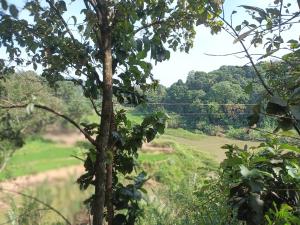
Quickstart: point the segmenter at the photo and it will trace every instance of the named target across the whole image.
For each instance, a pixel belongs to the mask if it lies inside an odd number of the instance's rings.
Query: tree
[[[95,112],[99,115],[99,124],[79,124],[67,116],[44,105],[34,104],[36,108],[44,109],[65,119],[81,131],[93,147],[88,155],[85,165],[87,172],[79,180],[83,189],[91,184],[95,186],[95,193],[90,199],[94,225],[99,225],[103,223],[104,207],[107,208],[106,218],[109,224],[133,224],[136,217],[136,203],[130,199],[138,200],[136,195],[124,196],[124,187],[134,192],[141,186],[144,176],[139,177],[133,186],[123,186],[117,179],[116,172],[126,174],[132,171],[134,157],[143,140],[151,141],[157,132],[162,132],[164,127],[164,118],[159,114],[146,118],[141,125],[131,127],[126,118],[123,111],[113,112],[113,94],[120,103],[138,104],[144,101],[144,97],[137,89],[144,91],[151,86],[146,80],[153,80],[149,58],[159,62],[169,59],[170,53],[169,49],[187,51],[192,47],[195,31],[195,26],[202,24],[210,26],[213,32],[219,31],[221,25],[209,11],[220,13],[220,2],[204,0],[164,1],[141,0],[137,1],[117,0],[87,0],[81,1],[81,17],[71,16],[67,18],[69,3],[80,2],[75,0],[67,2],[62,0],[57,1],[51,0],[39,1],[29,0],[22,9],[30,15],[30,19],[18,17],[18,8],[14,5],[8,5],[6,0],[1,0],[2,9],[0,23],[0,30],[1,46],[8,52],[9,60],[15,65],[9,65],[6,60],[0,59],[0,65],[1,77],[13,70],[15,66],[25,65],[32,65],[34,69],[42,69],[42,74],[53,86],[58,81],[65,80],[66,73],[73,74],[72,78],[73,82],[81,86],[94,107]],[[5,105],[1,108],[25,108],[28,104],[21,105]],[[114,209],[127,209],[127,215],[122,214],[114,215]],[[102,97],[101,110],[97,107],[100,96]],[[122,194],[122,202],[115,199]]]

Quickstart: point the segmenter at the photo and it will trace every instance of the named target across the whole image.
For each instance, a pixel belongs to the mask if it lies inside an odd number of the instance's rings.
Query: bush
[[[182,120],[181,116],[175,113],[170,113],[172,114],[168,114],[170,118],[170,120],[169,118],[167,122],[167,126],[168,128],[172,128],[176,129],[182,127]]]
[[[273,139],[266,142],[255,148],[247,149],[242,149],[233,145],[227,145],[223,147],[229,151],[226,152],[227,158],[222,162],[221,166],[223,174],[222,177],[223,183],[230,192],[228,201],[232,208],[237,210],[238,219],[242,221],[246,221],[248,225],[253,225],[268,224],[264,219],[264,215],[270,211],[280,207],[284,204],[289,205],[293,210],[292,216],[300,216],[299,210],[300,184],[300,159],[299,154],[300,150],[298,147],[280,143]]]
[[[246,129],[241,128],[237,128],[229,127],[229,128],[226,132],[226,136],[230,138],[244,140],[249,140],[249,134],[247,134]]]
[[[159,225],[174,225],[172,224],[181,225],[219,225],[223,224],[230,225],[238,225],[239,223],[235,218],[235,217],[228,205],[226,201],[226,196],[222,187],[217,179],[208,179],[203,182],[196,179],[192,179],[188,180],[183,180],[176,189],[165,191],[159,190],[159,199],[155,199],[145,207],[144,217],[140,223],[140,224]]]

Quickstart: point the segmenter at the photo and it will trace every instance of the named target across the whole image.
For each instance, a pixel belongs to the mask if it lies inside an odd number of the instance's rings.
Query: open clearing
[[[39,139],[31,139],[27,140],[26,145],[15,154],[9,162],[7,168],[1,172],[0,177],[1,180],[6,180],[21,176],[33,174],[55,169],[81,164],[82,162],[74,157],[74,155],[83,157],[82,156],[83,149],[73,146],[79,141],[83,141],[84,137],[77,133],[55,134],[54,133],[43,136],[49,140]],[[173,150],[171,145],[175,143],[189,148],[195,151],[203,152],[206,156],[220,163],[225,157],[225,150],[220,147],[226,144],[235,144],[241,147],[247,144],[250,146],[254,146],[260,144],[257,142],[251,142],[228,139],[229,138],[202,135],[192,133],[182,129],[167,129],[166,133],[157,138],[152,144],[145,144],[140,155],[140,161],[158,161],[168,158],[168,154],[172,154]]]

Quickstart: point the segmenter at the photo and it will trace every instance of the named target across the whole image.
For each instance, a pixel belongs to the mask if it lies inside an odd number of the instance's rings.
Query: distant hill
[[[223,66],[216,70],[208,73],[199,71],[192,71],[188,74],[186,82],[179,80],[167,88],[161,85],[154,91],[148,92],[148,98],[149,102],[147,105],[137,108],[136,113],[151,113],[152,111],[163,110],[167,111],[171,116],[171,126],[176,127],[181,127],[201,131],[205,133],[214,134],[218,132],[225,132],[230,129],[235,128],[246,128],[248,123],[247,118],[251,113],[252,108],[261,94],[263,93],[263,89],[260,85],[252,68],[248,66],[239,67],[237,66]]]

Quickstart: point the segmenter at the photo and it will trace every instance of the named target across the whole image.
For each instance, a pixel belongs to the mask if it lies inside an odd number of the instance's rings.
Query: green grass
[[[36,173],[72,165],[80,164],[81,162],[70,155],[77,155],[80,151],[80,149],[75,147],[67,147],[61,146],[51,142],[40,139],[28,139],[23,147],[15,153],[8,163],[7,167],[4,170],[0,175],[0,180]]]
[[[227,143],[235,143],[241,146],[248,142],[239,141],[217,137],[210,137],[190,132],[183,129],[166,129],[165,134],[160,136],[154,140],[154,146],[159,146],[166,147],[170,146],[174,148],[175,152],[171,154],[159,153],[140,153],[139,160],[141,164],[157,163],[162,164],[160,161],[168,163],[176,162],[177,165],[183,165],[183,169],[185,169],[185,165],[181,162],[184,158],[193,162],[191,163],[204,163],[210,161],[221,161],[225,158],[224,151],[221,146]],[[41,139],[28,139],[23,147],[15,153],[5,169],[0,175],[0,180],[2,180],[45,171],[72,165],[80,164],[81,162],[70,155],[77,155],[80,151],[81,147],[67,147],[60,145]],[[142,118],[133,116],[129,113],[129,118],[136,122],[140,122]],[[175,168],[163,168],[167,170],[178,170]],[[155,172],[153,168],[152,170],[153,174]],[[209,162],[208,166],[212,166]],[[158,170],[161,168],[155,168]]]
[[[141,153],[138,158],[139,162],[143,163],[150,162],[156,162],[165,160],[170,158],[171,154],[160,153],[156,154],[148,153]]]
[[[142,117],[138,115],[134,115],[133,110],[133,108],[132,108],[126,107],[128,108],[123,108],[125,109],[127,113],[126,114],[128,119],[134,124],[139,124],[143,121],[143,117]],[[98,123],[100,120],[99,116],[94,113],[94,114],[89,115],[85,116],[84,121],[94,123]]]
[[[185,130],[181,128],[176,129],[168,128],[165,132],[165,136],[170,136],[174,138],[179,137],[191,140],[198,140],[206,136],[206,135],[199,134],[193,133],[189,131]]]

